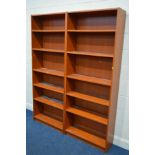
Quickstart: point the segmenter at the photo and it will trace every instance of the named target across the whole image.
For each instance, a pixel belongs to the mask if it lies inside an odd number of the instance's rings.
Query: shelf
[[[96,56],[104,56],[108,55],[110,52],[110,57],[112,57],[114,52],[115,33],[68,33],[68,44],[71,46],[68,46],[68,51],[83,52],[88,52],[84,54],[92,55],[91,56],[96,53]],[[85,53],[80,53],[83,54]],[[105,55],[104,54],[105,52]]]
[[[34,100],[42,103],[56,108],[63,110],[63,105],[59,103],[57,103],[57,102],[53,100],[53,101],[49,99],[42,96],[34,98]]]
[[[40,68],[38,69],[33,69],[33,71],[47,74],[52,75],[63,77],[64,77],[64,72],[55,70],[53,70],[45,68]]]
[[[37,32],[42,33],[46,32],[45,33],[49,32],[50,33],[63,32],[65,32],[65,30],[32,30],[32,32]]]
[[[78,55],[91,56],[100,57],[104,57],[113,58],[113,54],[104,53],[94,52],[89,52],[75,51],[69,51],[66,53],[71,54]]]
[[[86,118],[97,122],[102,124],[107,125],[108,123],[108,119],[106,118],[104,118],[100,116],[98,116],[94,114],[88,113],[90,112],[85,112],[85,111],[74,108],[67,108],[66,111],[80,116]]]
[[[77,74],[72,74],[67,76],[68,78],[78,80],[92,83],[97,84],[109,86],[111,86],[111,80],[104,79],[93,77],[83,75]]]
[[[66,94],[69,96],[74,97],[85,100],[91,102],[99,104],[105,106],[110,106],[110,101],[103,99],[88,95],[83,94],[78,92],[72,91],[71,91]]]
[[[59,53],[64,53],[66,51],[62,50],[53,49],[39,48],[32,48],[33,51],[39,51],[46,52]]]
[[[65,44],[65,33],[32,33],[32,48],[40,48],[49,49],[64,50]]]
[[[105,148],[106,144],[106,142],[104,138],[101,138],[87,132],[76,128],[74,127],[70,127],[66,129],[67,132],[72,135],[82,139],[86,141],[91,143],[92,144],[96,144],[94,145],[98,146],[102,148]]]
[[[63,129],[63,127],[62,122],[61,122],[57,120],[52,118],[40,113],[40,114],[35,115],[34,118],[44,123],[52,126],[61,130]]]
[[[52,85],[45,83],[36,83],[32,85],[34,85],[34,86],[45,89],[56,92],[64,94],[62,93],[64,93],[64,89],[60,87],[53,85]]]
[[[95,29],[97,30],[93,29],[95,30],[88,29],[90,30],[66,30],[69,32],[80,32],[81,33],[82,32],[87,33],[87,32],[91,33],[95,32],[97,33],[101,33],[104,32],[102,33],[109,32],[107,33],[111,32],[115,32],[116,30],[115,29],[111,29],[99,30]]]

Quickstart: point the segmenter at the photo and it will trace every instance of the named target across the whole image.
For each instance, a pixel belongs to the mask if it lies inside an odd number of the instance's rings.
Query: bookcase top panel
[[[74,11],[59,12],[48,13],[40,14],[34,14],[30,15],[33,17],[38,16],[53,16],[51,15],[55,16],[59,15],[57,16],[65,15],[65,13],[70,13],[68,14],[73,13],[87,13],[102,12],[111,12],[109,11],[113,12],[111,11],[116,12],[118,10],[124,10],[118,7],[117,8],[113,8],[103,9],[89,10]]]

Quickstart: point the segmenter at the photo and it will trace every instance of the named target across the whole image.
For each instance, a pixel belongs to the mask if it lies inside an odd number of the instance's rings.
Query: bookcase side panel
[[[110,100],[111,104],[109,110],[109,119],[107,135],[107,140],[109,144],[112,144],[113,142],[114,133],[115,129],[115,123],[117,107],[117,103],[119,87],[120,72],[121,66],[122,51],[123,47],[124,30],[125,24],[125,11],[119,8],[117,11],[117,19],[116,28],[115,45],[114,56],[113,63],[112,84],[111,91],[111,95]]]

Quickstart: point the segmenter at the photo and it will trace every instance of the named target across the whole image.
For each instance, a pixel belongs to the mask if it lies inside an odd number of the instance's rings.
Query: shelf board
[[[34,98],[34,100],[42,103],[56,108],[63,110],[63,105],[54,101],[48,99],[44,97],[41,96],[39,97]]]
[[[53,49],[39,48],[32,48],[33,51],[39,51],[46,52],[59,53],[64,53],[64,50]]]
[[[95,145],[100,147],[104,149],[106,145],[106,143],[105,139],[94,135],[87,132],[71,126],[65,130],[67,131],[67,132],[72,135],[82,139],[92,144],[96,144]]]
[[[98,116],[94,114],[88,113],[90,112],[85,112],[85,111],[70,107],[66,109],[66,111],[71,113],[74,114],[78,115],[79,116],[83,117],[87,119],[89,119],[96,122],[106,125],[108,124],[108,119],[100,116]]]
[[[90,29],[86,30],[66,30],[69,32],[81,32],[85,33],[90,32],[90,33],[95,32],[99,33],[106,32],[115,32],[117,30],[113,29],[106,29],[102,30],[94,29]]]
[[[41,113],[40,113],[36,115],[35,114],[34,118],[44,123],[59,129],[62,130],[63,129],[63,125],[62,122],[61,122],[57,120],[47,116]]]
[[[36,69],[33,69],[33,71],[47,74],[52,75],[59,76],[60,77],[64,77],[64,72],[62,71],[55,70],[44,68],[40,68]]]
[[[78,80],[87,82],[97,84],[109,86],[111,86],[111,80],[99,78],[87,76],[78,74],[70,74],[72,75],[68,75],[67,78]]]
[[[102,105],[106,106],[110,106],[110,101],[100,98],[99,98],[92,96],[83,94],[78,92],[72,91],[71,91],[67,93],[67,95],[73,97],[85,100],[91,102]]]
[[[103,53],[99,52],[101,53],[97,52],[90,52],[76,51],[69,51],[66,53],[71,54],[78,55],[91,56],[100,57],[104,57],[113,58],[114,57],[113,54]]]
[[[50,33],[63,32],[65,32],[65,30],[32,30],[32,32],[37,32],[42,33],[46,32],[45,33],[49,32]]]
[[[64,94],[62,93],[64,93],[64,89],[60,87],[57,86],[44,83],[36,83],[32,85],[34,86],[45,89],[56,92]]]

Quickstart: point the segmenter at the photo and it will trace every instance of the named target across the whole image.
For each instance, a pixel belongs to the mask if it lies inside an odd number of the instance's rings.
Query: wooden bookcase
[[[71,12],[41,15],[32,15],[32,63],[33,83],[34,119],[60,130],[62,133],[67,134],[85,141],[105,151],[110,147],[113,141],[118,92],[122,50],[125,19],[125,12],[120,8],[113,8],[115,9],[98,10],[78,12]]]

